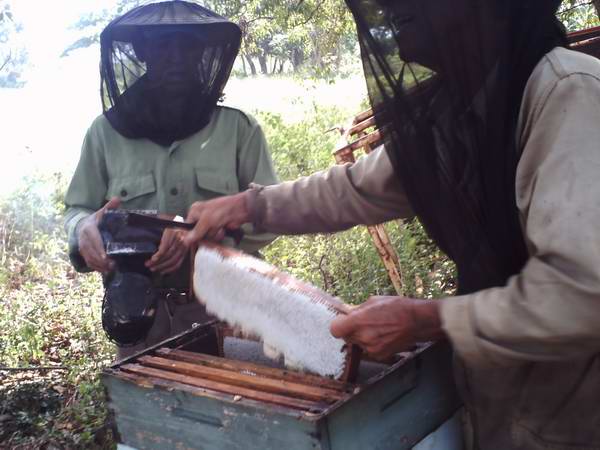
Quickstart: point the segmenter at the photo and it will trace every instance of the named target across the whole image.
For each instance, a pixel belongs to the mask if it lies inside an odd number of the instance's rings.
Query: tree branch
[[[6,65],[10,62],[11,58],[11,55],[10,52],[7,58],[4,63],[0,66],[0,73],[3,70]]]
[[[312,20],[315,15],[323,5],[325,0],[321,0],[310,14],[308,18],[305,21],[294,24],[291,28],[294,28],[299,26],[303,26],[307,24]]]
[[[0,366],[0,372],[5,371],[13,372],[26,371],[32,371],[53,370],[65,370],[69,369],[65,366],[49,366],[27,367],[8,367]]]
[[[323,279],[324,289],[326,291],[328,291],[329,287],[328,278],[326,272],[323,267],[323,263],[326,257],[326,254],[323,254],[319,262],[318,269],[319,270],[321,274]]]
[[[596,10],[597,15],[600,19],[600,0],[592,0],[592,2]]]
[[[276,17],[268,16],[259,16],[246,21],[247,24],[260,20],[274,20],[275,18]]]

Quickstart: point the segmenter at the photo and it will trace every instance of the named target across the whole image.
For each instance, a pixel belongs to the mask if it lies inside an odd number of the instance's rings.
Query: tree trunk
[[[323,64],[321,50],[320,46],[319,46],[315,35],[312,36],[313,44],[313,49],[312,53],[310,57],[311,59],[311,63],[314,69],[315,68],[321,69],[323,68]]]
[[[297,73],[299,69],[303,62],[304,56],[305,55],[301,52],[303,51],[298,48],[293,48],[291,56],[291,61],[294,73]]]
[[[242,65],[244,76],[245,77],[249,76],[248,75],[246,65],[245,58],[242,54],[241,62],[242,60]]]
[[[263,74],[268,75],[268,70],[266,56],[263,54],[258,56],[259,63],[262,75]]]
[[[274,58],[273,61],[272,69],[271,70],[271,74],[275,74],[276,72],[277,67],[278,63],[278,59],[276,58]]]
[[[323,68],[323,64],[321,52],[319,47],[315,47],[311,56],[312,64],[313,68],[317,68],[321,69]]]
[[[340,68],[342,60],[342,55],[343,53],[341,44],[338,40],[338,42],[335,49],[335,67],[337,71]]]
[[[600,0],[592,0],[592,2],[596,10],[596,12],[599,18],[600,18]]]
[[[252,76],[256,76],[257,74],[256,67],[252,59],[249,55],[246,55],[246,59],[250,68]]]

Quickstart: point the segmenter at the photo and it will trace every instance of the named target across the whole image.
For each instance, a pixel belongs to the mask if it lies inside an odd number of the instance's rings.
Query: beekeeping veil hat
[[[241,42],[241,31],[237,25],[198,4],[178,0],[149,4],[135,8],[110,22],[101,34],[101,92],[104,114],[115,129],[125,137],[134,139],[147,138],[162,145],[169,145],[174,141],[186,138],[207,125],[228,79]]]
[[[565,31],[555,16],[560,0],[346,0],[355,18],[370,98],[379,128],[383,131],[386,149],[414,210],[432,238],[457,264],[460,294],[503,284],[510,276],[520,271],[527,260],[527,254],[520,226],[515,197],[515,174],[521,151],[516,134],[521,102],[527,81],[535,67],[545,54],[556,46],[566,45]]]

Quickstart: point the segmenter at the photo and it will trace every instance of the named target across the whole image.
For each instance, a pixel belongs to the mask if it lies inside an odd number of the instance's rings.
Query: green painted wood
[[[254,408],[246,404],[227,402],[214,398],[195,395],[181,390],[170,391],[160,387],[146,388],[110,375],[104,375],[103,380],[109,394],[109,407],[114,417],[120,442],[135,449],[172,449],[185,450],[189,449],[224,450],[330,450],[328,445],[327,431],[319,421],[307,421],[266,409]]]
[[[422,353],[415,359],[354,397],[348,402],[328,415],[329,436],[332,450],[399,450],[411,448],[451,417],[461,405],[453,382],[451,348],[446,344],[437,344]]]
[[[314,415],[244,399],[235,402],[229,394],[207,393],[184,385],[170,384],[157,379],[154,386],[142,387],[108,370],[102,375],[109,399],[109,406],[114,416],[120,442],[135,449],[269,450],[398,450],[411,448],[449,419],[461,405],[453,383],[451,350],[448,344],[436,344],[398,367],[392,368],[377,381],[368,385],[347,401],[338,403],[328,411]],[[187,336],[196,340],[204,335],[206,330],[195,330]],[[177,338],[178,346],[185,342],[185,335]]]
[[[465,446],[464,443],[461,416],[463,412],[462,409],[455,413],[455,415],[436,430],[411,449],[413,450],[464,450]]]

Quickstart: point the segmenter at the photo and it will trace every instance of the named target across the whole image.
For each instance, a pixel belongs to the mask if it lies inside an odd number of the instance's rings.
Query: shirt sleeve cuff
[[[85,262],[79,251],[78,233],[77,229],[83,219],[84,219],[90,215],[82,212],[70,220],[68,233],[69,258],[76,271],[81,272],[90,272],[91,270]]]
[[[480,349],[477,342],[476,328],[472,314],[471,304],[474,299],[470,296],[459,296],[457,297],[444,299],[441,304],[441,309],[442,327],[452,343],[455,351],[462,359],[468,362],[474,362],[479,361],[485,358]]]
[[[246,200],[246,206],[250,214],[250,222],[252,223],[255,233],[261,233],[265,231],[263,225],[266,208],[266,201],[263,195],[261,195],[265,187],[251,182],[247,191]]]

